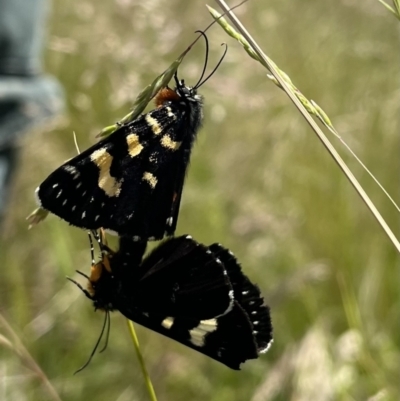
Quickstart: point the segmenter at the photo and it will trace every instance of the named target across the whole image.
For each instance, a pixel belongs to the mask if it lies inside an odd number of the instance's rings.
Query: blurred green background
[[[146,329],[137,327],[141,347],[159,400],[263,401],[272,400],[400,400],[400,316],[399,265],[396,251],[361,200],[285,95],[266,78],[266,72],[216,25],[209,31],[211,68],[222,55],[221,42],[228,42],[229,52],[216,74],[200,89],[205,98],[205,123],[195,147],[184,193],[177,234],[189,233],[203,243],[221,242],[236,254],[250,278],[259,285],[267,303],[271,306],[275,341],[270,351],[255,361],[248,361],[239,373]],[[113,313],[109,349],[95,356],[89,368],[75,376],[71,375],[88,358],[101,328],[103,317],[65,276],[74,276],[75,268],[89,273],[90,259],[86,233],[70,226],[53,216],[29,232],[24,218],[35,208],[34,189],[55,167],[76,154],[72,134],[75,130],[81,149],[92,145],[99,130],[125,115],[138,92],[164,70],[211,20],[203,1],[167,0],[119,0],[108,2],[89,0],[55,0],[50,17],[46,61],[47,71],[58,77],[67,92],[68,114],[56,125],[24,138],[22,157],[7,219],[0,242],[0,310],[63,400],[145,400],[149,399],[123,316]],[[237,9],[237,14],[267,54],[284,70],[307,97],[315,100],[327,112],[336,128],[392,195],[399,200],[399,22],[375,0],[251,1]],[[18,357],[19,345],[4,346],[11,338],[8,331],[0,326],[0,396],[2,400],[53,400],[25,357]],[[335,138],[331,138],[391,227],[399,234],[398,214],[373,182]],[[196,83],[204,62],[204,44],[199,42],[185,59],[178,73],[190,84]]]

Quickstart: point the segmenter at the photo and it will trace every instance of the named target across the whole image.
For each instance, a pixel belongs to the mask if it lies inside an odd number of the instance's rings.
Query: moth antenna
[[[93,301],[94,300],[91,294],[77,282],[71,278],[67,276],[66,278],[77,286],[86,296],[88,298]],[[77,273],[80,273],[86,277],[88,278],[87,276],[80,272]]]
[[[208,62],[209,50],[209,44],[208,39],[206,35],[203,31],[199,30],[198,30],[194,32],[197,33],[199,33],[204,38],[206,47],[205,54],[205,60],[202,73],[198,81],[194,87],[196,89],[203,78],[207,67]]]
[[[110,313],[107,309],[106,311],[106,314],[108,318],[107,328],[105,340],[105,343],[103,347],[103,348],[98,352],[101,353],[106,350],[106,349],[108,345],[109,338],[111,325],[111,318]]]
[[[101,340],[103,336],[108,318],[108,314],[106,312],[104,322],[102,327],[100,335],[86,363],[76,371],[75,370],[74,375],[78,373],[87,367],[90,363],[96,351],[99,346]]]
[[[223,13],[216,19],[209,24],[202,32],[204,33],[210,29],[218,20],[222,18],[230,11],[232,11],[248,1],[250,0],[243,0],[243,1],[236,5],[232,7],[227,11]],[[186,55],[197,42],[200,39],[201,35],[200,35],[190,44],[184,52],[183,55]]]
[[[219,61],[215,67],[212,71],[202,82],[198,83],[195,87],[197,89],[210,79],[213,74],[214,74],[221,64],[226,55],[228,48],[227,44],[225,43],[224,43],[221,45],[226,47],[225,48],[224,52]]]

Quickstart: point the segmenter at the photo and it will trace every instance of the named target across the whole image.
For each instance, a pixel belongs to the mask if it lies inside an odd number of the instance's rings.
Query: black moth
[[[97,264],[93,263],[87,291],[75,282],[93,302],[95,308],[106,311],[105,325],[110,311],[117,310],[130,320],[175,340],[218,361],[235,370],[240,370],[240,364],[249,359],[258,358],[259,354],[267,351],[272,342],[272,326],[268,307],[264,305],[259,289],[242,273],[240,265],[232,253],[219,244],[208,246],[198,243],[188,235],[168,239],[156,248],[142,261],[146,246],[144,242],[135,242],[126,238],[120,238],[120,249],[116,252],[109,251]],[[91,356],[95,353],[100,338]]]
[[[166,88],[160,91],[155,100],[157,108],[129,123],[120,127],[116,132],[65,163],[49,175],[36,190],[37,199],[40,206],[63,219],[72,225],[92,230],[102,227],[122,236],[129,236],[137,241],[155,240],[174,233],[177,223],[183,185],[192,147],[203,118],[203,103],[202,96],[196,93],[201,81],[193,88],[185,86],[184,80],[179,81],[175,75],[176,86],[174,90]]]

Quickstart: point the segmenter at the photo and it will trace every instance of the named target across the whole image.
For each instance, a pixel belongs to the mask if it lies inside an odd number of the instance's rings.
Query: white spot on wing
[[[161,324],[164,328],[169,329],[173,326],[174,322],[174,318],[172,317],[168,317],[164,319],[161,323]]]
[[[59,198],[61,196],[62,192],[62,190],[60,190],[57,195],[56,198]]]
[[[39,193],[40,187],[37,187],[35,190],[35,194],[36,202],[40,207],[41,205],[42,204],[40,199],[39,197]]]
[[[86,215],[85,210],[82,214],[82,219],[85,218]]]
[[[166,223],[168,226],[172,226],[173,222],[173,217],[169,217],[168,219],[167,217]]]
[[[258,350],[259,353],[266,353],[269,349],[271,346],[273,342],[273,339],[271,339],[271,341],[263,348]]]
[[[69,165],[65,165],[63,168],[65,171],[73,175],[73,178],[74,180],[79,178],[80,174],[76,167]]]
[[[229,313],[233,308],[235,302],[234,295],[234,291],[232,290],[231,290],[228,292],[229,302],[228,308],[220,315],[218,316],[217,317],[225,315]]]
[[[189,332],[191,337],[190,338],[190,342],[194,345],[200,347],[204,346],[206,337],[209,333],[214,332],[217,328],[218,326],[217,319],[207,319],[209,320],[204,320],[200,321],[199,325],[191,330]]]
[[[150,154],[149,159],[150,162],[153,163],[157,164],[158,159],[159,155],[158,152],[154,152]]]
[[[53,185],[52,188],[54,188],[58,187],[58,184],[57,183]]]
[[[172,111],[172,110],[168,105],[166,108],[167,112],[167,116],[175,120],[176,120],[176,116]]]

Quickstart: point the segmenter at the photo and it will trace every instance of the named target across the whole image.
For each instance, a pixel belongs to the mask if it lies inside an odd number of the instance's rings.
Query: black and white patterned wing
[[[134,290],[130,289],[131,299],[127,304],[134,305],[147,312],[153,311],[170,316],[187,316],[202,320],[215,317],[226,313],[233,305],[233,290],[222,264],[205,246],[198,243],[189,236],[183,236],[175,238],[171,238],[165,241],[149,254],[138,269],[129,269],[130,278],[125,280],[131,289],[131,283],[137,283]],[[118,258],[113,265],[121,265],[121,260],[126,254],[126,239],[124,245],[118,253]]]
[[[121,296],[117,309],[128,318],[148,328],[175,340],[212,358],[234,369],[239,369],[242,362],[259,357],[259,353],[267,350],[272,340],[272,328],[268,308],[264,305],[258,289],[241,271],[240,266],[234,256],[227,250],[216,244],[208,247],[198,243],[189,236],[184,236],[167,240],[157,248],[147,257],[139,268],[131,271],[131,279],[124,280],[126,287],[122,285]],[[136,283],[133,289],[131,283]]]
[[[248,277],[243,273],[240,265],[233,253],[219,244],[214,244],[209,247],[213,254],[222,261],[226,269],[234,291],[234,298],[237,303],[242,309],[247,316],[251,324],[252,330],[257,346],[257,351],[261,353],[266,352],[272,343],[273,339],[273,331],[269,307],[265,305],[258,287],[250,281]]]

